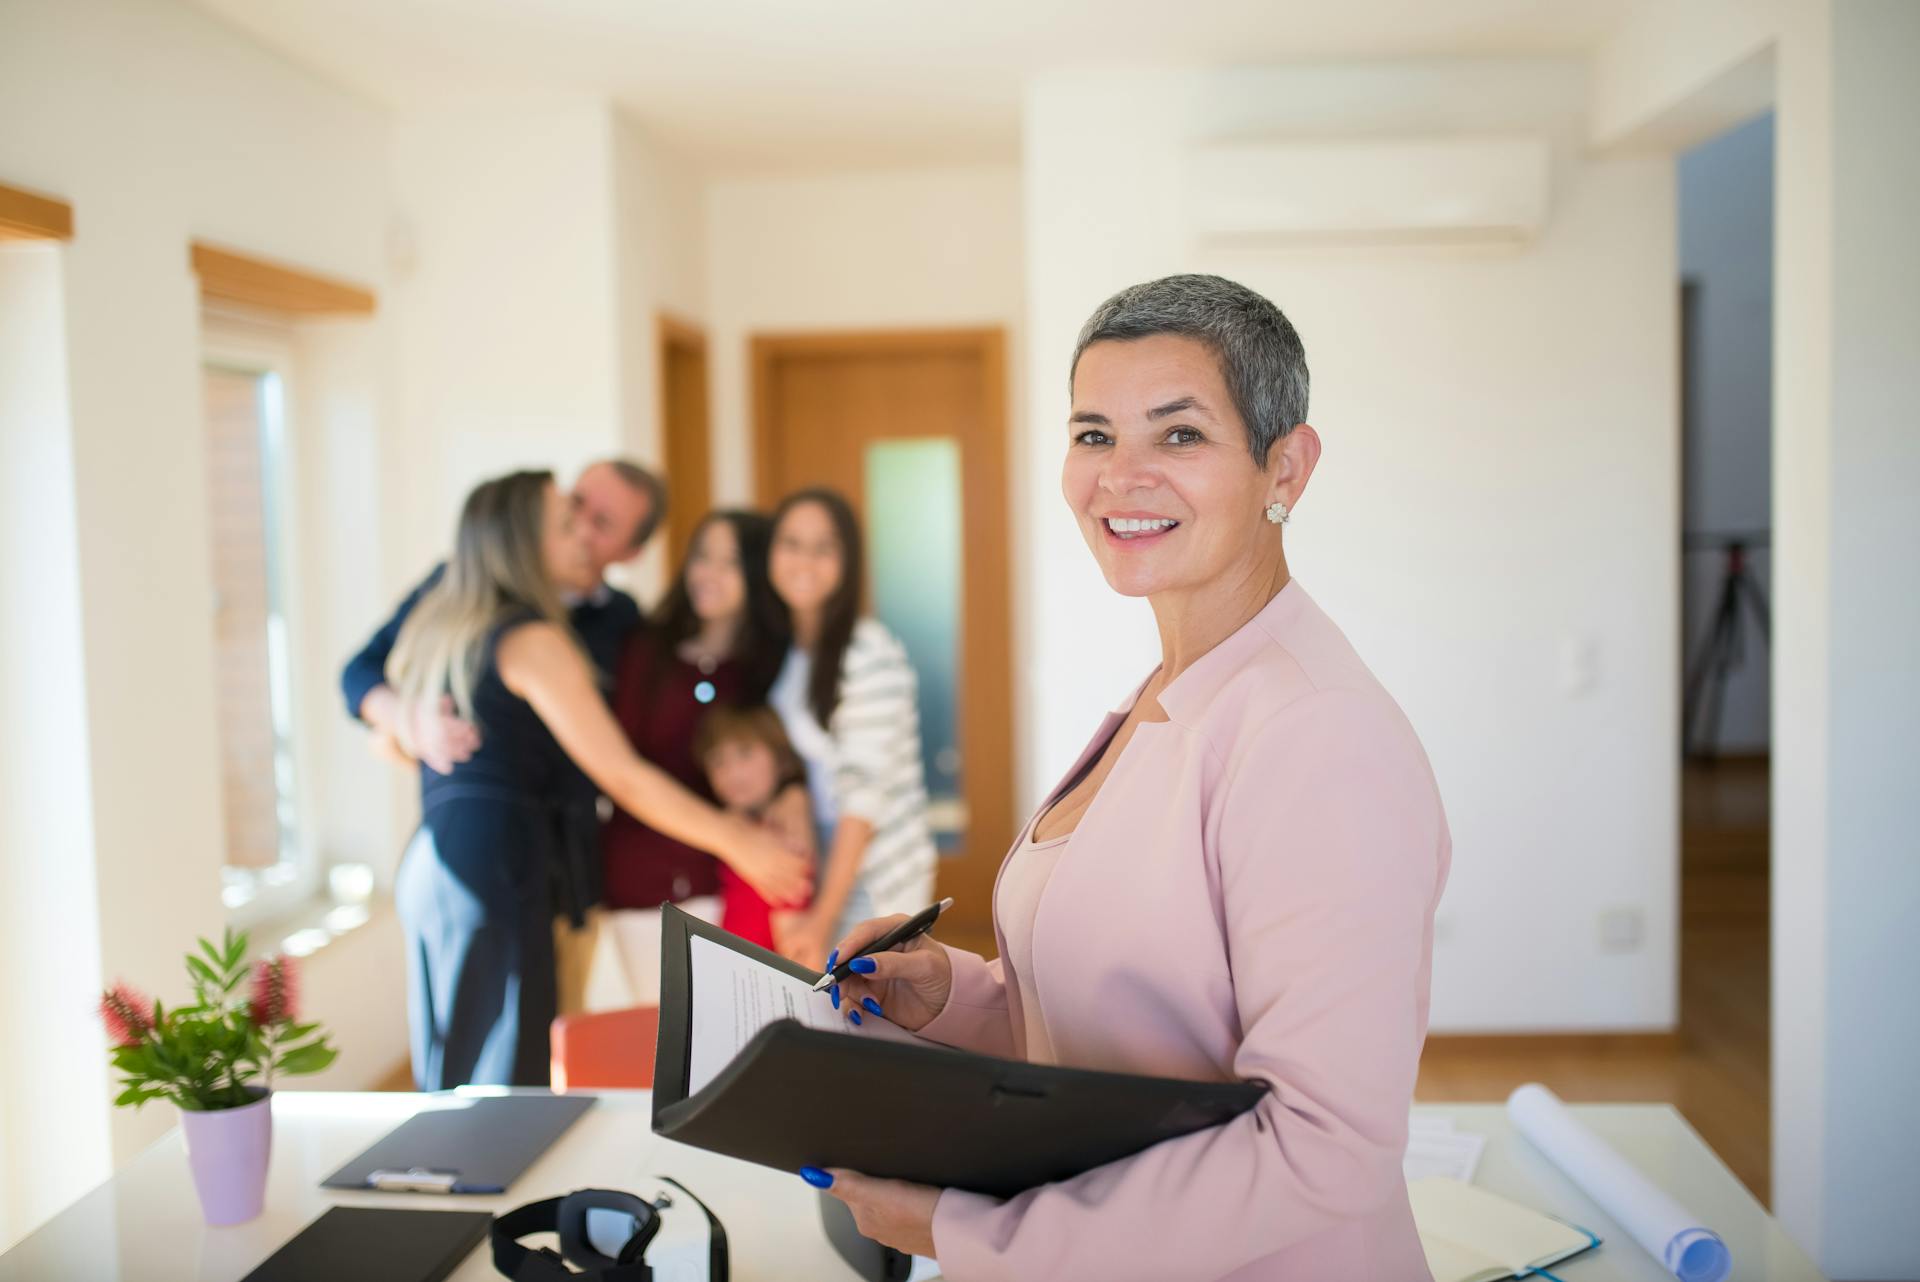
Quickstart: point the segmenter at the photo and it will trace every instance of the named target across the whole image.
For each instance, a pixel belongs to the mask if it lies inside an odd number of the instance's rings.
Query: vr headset
[[[685,1187],[668,1177],[653,1177],[638,1193],[593,1188],[525,1205],[496,1218],[490,1230],[493,1264],[500,1275],[524,1282],[728,1282],[728,1255],[725,1231],[709,1209]],[[539,1232],[557,1232],[562,1249],[525,1247],[518,1239]]]

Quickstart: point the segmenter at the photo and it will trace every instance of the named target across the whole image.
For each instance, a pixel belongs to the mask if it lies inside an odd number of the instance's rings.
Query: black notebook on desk
[[[243,1282],[397,1282],[441,1282],[486,1239],[492,1219],[489,1213],[332,1207],[245,1278]]]
[[[807,1164],[1003,1196],[1072,1176],[1169,1139],[1230,1120],[1254,1105],[1266,1091],[1261,1084],[1200,1082],[1031,1064],[947,1048],[870,1017],[856,1029],[808,988],[820,976],[668,905],[664,910],[661,1008],[655,1066],[652,1130],[674,1140],[791,1172]]]

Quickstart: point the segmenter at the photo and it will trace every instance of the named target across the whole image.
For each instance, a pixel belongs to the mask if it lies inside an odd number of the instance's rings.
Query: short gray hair
[[[1126,288],[1099,305],[1080,332],[1070,370],[1070,388],[1081,355],[1095,342],[1134,340],[1164,333],[1196,339],[1208,347],[1218,361],[1230,395],[1246,429],[1249,448],[1257,465],[1264,467],[1272,445],[1308,418],[1309,375],[1303,345],[1291,323],[1269,299],[1242,285],[1215,275],[1187,274],[1166,277]]]

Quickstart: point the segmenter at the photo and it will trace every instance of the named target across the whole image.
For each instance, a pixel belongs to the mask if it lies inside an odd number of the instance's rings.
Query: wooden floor
[[[1734,760],[1687,766],[1683,774],[1680,980],[1680,1029],[1677,1037],[1430,1038],[1416,1093],[1421,1100],[1455,1102],[1499,1100],[1523,1081],[1541,1081],[1568,1101],[1663,1101],[1673,1103],[1763,1204],[1770,1200],[1768,774],[1765,760]]]

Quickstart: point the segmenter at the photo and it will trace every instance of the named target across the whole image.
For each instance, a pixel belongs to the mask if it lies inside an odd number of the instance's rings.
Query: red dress
[[[771,925],[772,906],[730,868],[722,864],[719,869],[723,909],[721,923],[723,929],[770,950],[775,949]],[[777,784],[774,794],[776,799],[790,787],[805,785],[802,779],[786,779]]]
[[[643,631],[629,641],[615,673],[612,711],[639,755],[705,799],[712,800],[702,765],[694,759],[693,741],[699,722],[712,707],[737,700],[742,671],[733,661],[722,661],[708,674],[668,650],[658,650]],[[657,908],[662,904],[720,892],[721,863],[711,855],[650,828],[617,808],[602,830],[604,905],[616,909]]]

